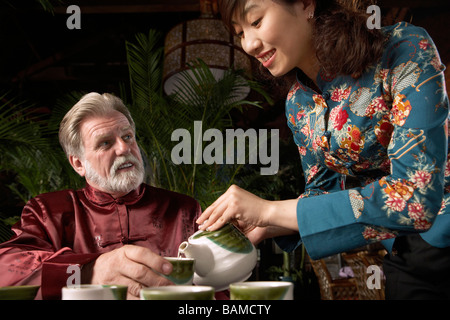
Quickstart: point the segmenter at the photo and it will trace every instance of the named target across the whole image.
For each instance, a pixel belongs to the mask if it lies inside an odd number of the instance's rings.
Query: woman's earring
[[[310,12],[308,18],[310,20],[314,18],[314,12]]]

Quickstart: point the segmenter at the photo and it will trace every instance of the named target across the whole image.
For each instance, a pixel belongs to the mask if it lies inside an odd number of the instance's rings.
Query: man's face
[[[81,124],[80,129],[84,150],[84,159],[78,159],[72,155],[71,162],[73,167],[81,176],[85,176],[87,182],[93,187],[101,191],[109,193],[114,197],[119,197],[124,195],[136,188],[143,182],[144,174],[143,162],[141,156],[135,137],[133,129],[125,116],[121,113],[117,111],[113,111],[106,116],[98,116],[84,120]]]

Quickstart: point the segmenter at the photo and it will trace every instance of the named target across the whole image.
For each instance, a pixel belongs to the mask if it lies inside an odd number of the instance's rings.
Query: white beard
[[[142,162],[133,155],[129,155],[116,158],[110,170],[109,178],[102,177],[98,173],[91,165],[88,160],[84,160],[85,171],[86,169],[85,178],[95,184],[104,191],[112,194],[119,193],[126,194],[139,187],[143,183],[145,172]],[[126,162],[132,162],[134,166],[133,170],[122,172],[118,171],[118,168]]]

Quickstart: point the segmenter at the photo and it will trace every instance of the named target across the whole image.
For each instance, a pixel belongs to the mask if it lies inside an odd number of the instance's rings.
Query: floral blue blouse
[[[447,164],[447,123],[449,102],[445,88],[444,68],[433,41],[424,29],[405,23],[400,23],[383,29],[388,38],[385,51],[379,63],[371,67],[358,79],[347,76],[333,77],[320,71],[317,80],[321,95],[298,81],[288,94],[286,105],[286,115],[300,154],[306,182],[305,192],[300,196],[297,207],[297,216],[301,239],[311,257],[315,259],[375,242],[422,231],[422,237],[433,246],[442,247],[450,246],[450,216],[447,207],[449,201],[450,179],[450,168]],[[278,241],[288,251],[300,243],[285,240]],[[391,249],[392,242],[385,245]]]

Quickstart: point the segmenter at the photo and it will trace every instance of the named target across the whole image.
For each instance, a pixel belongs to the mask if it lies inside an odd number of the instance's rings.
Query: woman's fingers
[[[206,221],[201,227],[202,230],[213,231],[217,230],[224,226],[228,221],[234,220],[233,215],[226,213],[230,210],[224,210],[223,213],[218,213],[218,212],[211,216],[211,218]]]
[[[249,225],[259,226],[264,223],[263,219],[264,205],[265,201],[249,192],[233,184],[230,188],[209,207],[205,211],[198,220],[198,223],[202,224],[199,229],[204,230],[208,229],[212,231],[221,227],[226,223],[232,221],[239,221]]]
[[[226,220],[225,213],[228,207],[228,203],[226,199],[226,194],[224,194],[221,199],[205,210],[205,215],[206,219],[201,220],[201,224],[199,228],[202,230],[209,230],[213,231],[216,230],[225,224],[229,220]],[[219,219],[220,224],[217,224]]]
[[[214,223],[225,211],[227,209],[228,203],[230,200],[230,194],[233,189],[238,187],[233,185],[202,213],[200,217],[195,221],[200,225],[199,229],[204,230]]]
[[[226,193],[225,193],[221,196],[212,204],[203,212],[197,220],[196,223],[200,225],[203,225],[206,221],[210,219],[211,214],[213,214],[218,206],[222,203],[223,203],[223,199],[226,195]]]

